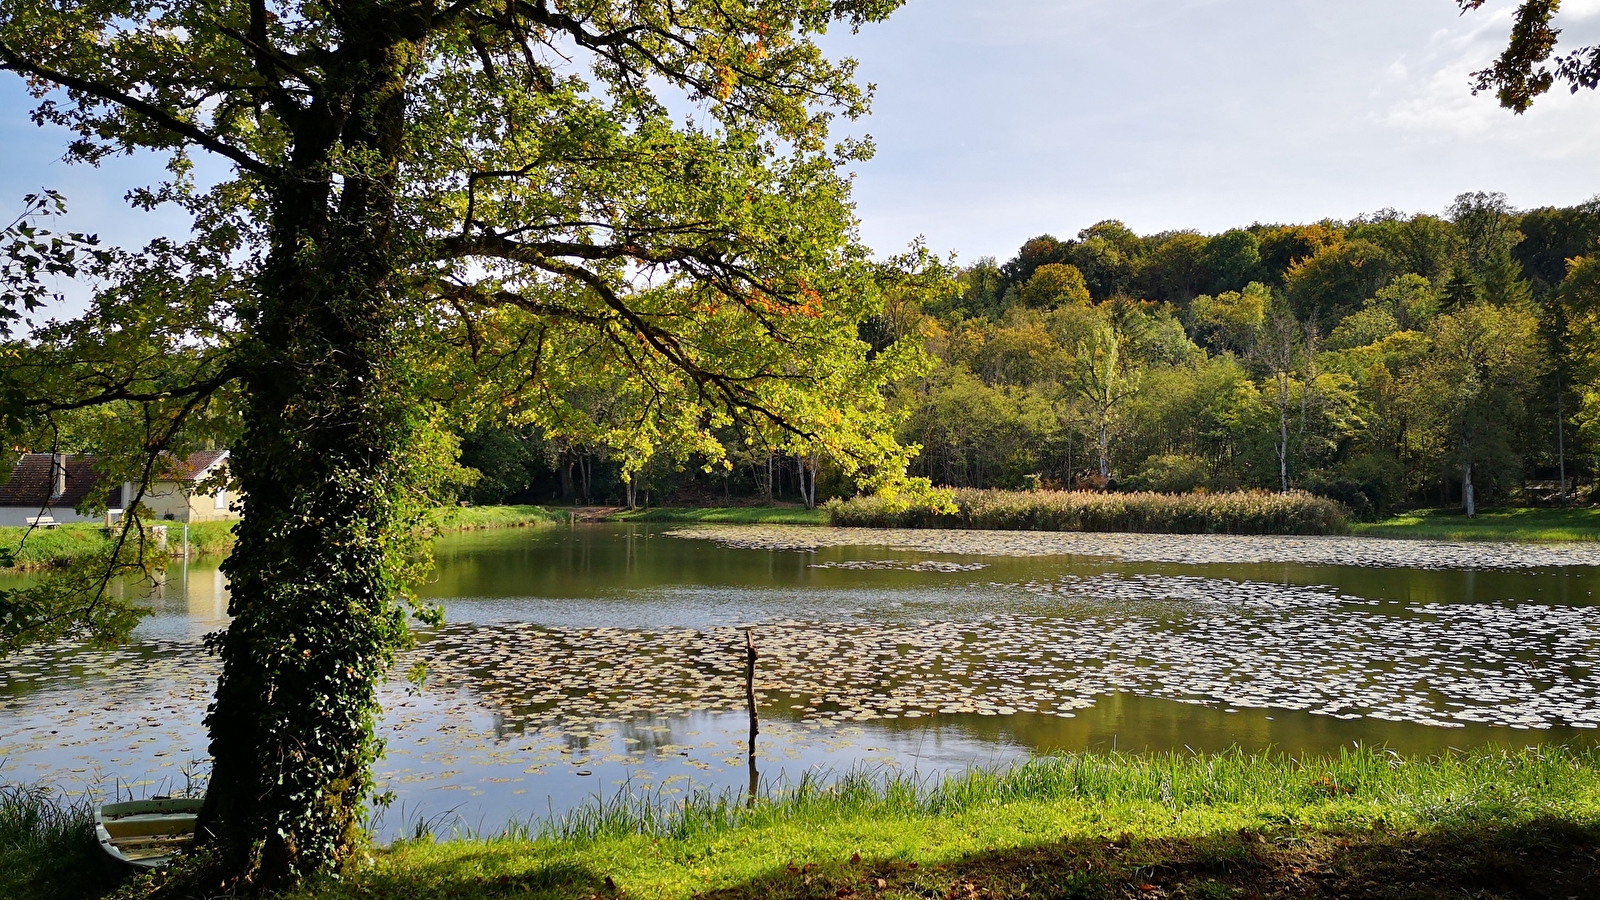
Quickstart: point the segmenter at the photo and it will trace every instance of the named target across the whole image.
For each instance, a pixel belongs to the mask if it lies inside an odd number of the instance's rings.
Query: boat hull
[[[120,869],[147,870],[162,866],[193,843],[197,818],[203,801],[199,798],[179,798],[128,801],[101,805],[96,812],[96,833],[105,856],[112,865]]]

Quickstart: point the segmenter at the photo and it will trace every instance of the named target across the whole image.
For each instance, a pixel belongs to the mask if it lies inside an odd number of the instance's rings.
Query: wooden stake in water
[[[754,807],[758,789],[758,774],[756,758],[756,739],[759,732],[759,726],[754,683],[755,669],[758,655],[753,639],[753,630],[746,629],[746,695],[749,718],[748,763],[750,782],[748,804]]]

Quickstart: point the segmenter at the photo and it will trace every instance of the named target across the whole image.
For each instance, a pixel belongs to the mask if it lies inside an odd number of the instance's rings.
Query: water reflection
[[[423,635],[420,650],[435,672],[421,693],[393,683],[382,692],[387,753],[378,775],[400,800],[385,815],[385,832],[398,835],[413,818],[454,810],[471,827],[493,830],[508,819],[545,815],[625,787],[673,795],[699,786],[746,793],[752,777],[743,691],[743,626],[757,625],[762,730],[755,762],[763,784],[864,764],[931,775],[1052,750],[1276,749],[1321,753],[1358,740],[1417,754],[1488,744],[1588,740],[1600,714],[1593,568],[1385,569],[1269,563],[1186,565],[1079,557],[966,556],[862,547],[767,552],[671,538],[649,527],[591,526],[472,534],[442,540],[429,597],[445,600],[450,625]],[[104,788],[120,783],[148,792],[176,787],[206,764],[202,718],[217,672],[199,639],[226,624],[227,585],[214,563],[174,567],[146,602],[152,610],[130,645],[108,651],[56,648],[24,652],[0,664],[0,778]]]

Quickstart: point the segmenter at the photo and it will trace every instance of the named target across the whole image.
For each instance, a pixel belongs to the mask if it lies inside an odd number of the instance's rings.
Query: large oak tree
[[[214,766],[200,828],[214,874],[250,890],[272,890],[344,858],[356,840],[374,754],[375,687],[406,634],[405,578],[417,555],[408,528],[449,456],[448,418],[498,411],[518,421],[626,437],[635,457],[660,444],[717,457],[711,433],[737,418],[772,443],[828,454],[866,476],[893,472],[903,455],[887,435],[879,386],[908,358],[902,347],[874,354],[855,336],[892,274],[857,244],[845,166],[868,155],[867,143],[828,138],[831,119],[864,113],[871,92],[854,83],[852,62],[829,60],[815,40],[831,26],[854,27],[889,15],[897,0],[0,0],[0,65],[24,78],[38,102],[34,120],[70,130],[69,159],[93,163],[117,152],[165,153],[171,178],[130,193],[139,205],[175,204],[193,214],[194,236],[99,260],[96,304],[84,318],[40,328],[14,348],[31,362],[7,366],[4,403],[13,423],[105,404],[135,421],[125,467],[183,447],[202,421],[233,423],[232,476],[246,499],[227,573],[232,624],[210,640],[224,666],[208,722]],[[599,392],[628,399],[626,416],[586,421],[582,398]],[[191,154],[224,161],[226,175],[197,180]]]

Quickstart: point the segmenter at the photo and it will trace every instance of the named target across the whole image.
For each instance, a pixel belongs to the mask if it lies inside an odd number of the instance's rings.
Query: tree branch
[[[48,68],[21,57],[4,44],[0,44],[0,68],[27,73],[115,104],[150,119],[163,128],[181,136],[209,151],[228,158],[245,170],[261,176],[271,176],[275,170],[244,151],[220,140],[194,125],[183,120],[167,110],[128,94],[97,82]]]

